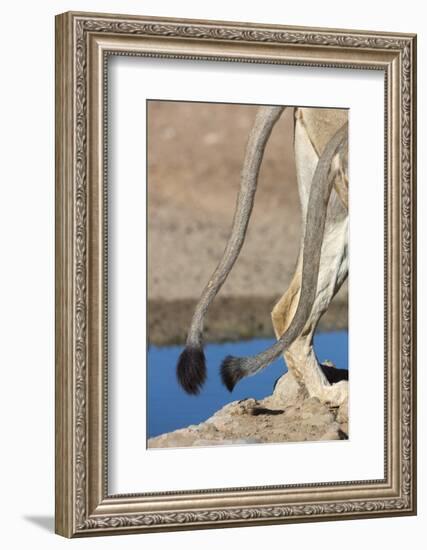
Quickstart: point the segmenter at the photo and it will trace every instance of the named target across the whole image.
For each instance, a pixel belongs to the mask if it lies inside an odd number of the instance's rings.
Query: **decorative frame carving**
[[[67,537],[124,533],[403,515],[416,514],[416,392],[416,325],[416,260],[415,174],[416,35],[306,28],[69,12],[56,17],[56,391],[56,532]],[[256,63],[281,63],[308,66],[362,68],[385,71],[385,141],[387,218],[386,223],[386,357],[386,374],[385,479],[359,482],[311,484],[288,486],[123,495],[108,495],[106,479],[106,357],[103,269],[106,258],[104,247],[104,195],[106,140],[105,132],[106,58],[112,54]]]

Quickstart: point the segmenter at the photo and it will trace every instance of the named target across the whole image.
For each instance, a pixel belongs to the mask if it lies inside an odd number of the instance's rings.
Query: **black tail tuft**
[[[198,395],[206,379],[206,365],[205,356],[202,348],[190,347],[186,347],[181,354],[178,360],[177,367],[177,378],[180,385],[188,394],[194,395]]]
[[[226,356],[221,365],[221,378],[223,383],[227,388],[231,392],[232,392],[237,382],[246,376],[246,372],[242,367],[242,361],[240,358],[231,356]]]

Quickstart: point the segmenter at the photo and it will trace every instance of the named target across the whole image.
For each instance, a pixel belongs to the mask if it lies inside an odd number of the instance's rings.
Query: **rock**
[[[226,446],[227,445],[240,445],[251,444],[262,443],[262,440],[254,438],[247,438],[245,439],[216,440],[204,439],[200,439],[195,441],[192,446],[203,446],[222,445]]]
[[[348,423],[348,396],[347,398],[340,406],[337,413],[337,421],[341,423]]]
[[[344,423],[340,424],[340,429],[345,439],[348,439],[349,437],[349,428],[348,423]]]
[[[289,371],[276,381],[276,383],[270,401],[279,404],[288,404],[290,403],[295,404],[301,402],[307,398],[307,392],[297,381],[293,375]]]
[[[229,403],[219,410],[205,422],[152,438],[148,440],[148,448],[160,448],[233,445],[240,445],[261,443],[309,441],[340,440],[348,438],[348,399],[338,407],[331,407],[316,398],[310,398],[290,373],[286,373],[277,383],[272,394],[261,401],[251,398]]]
[[[344,439],[344,438],[341,433],[339,424],[335,422],[334,423],[330,425],[323,435],[319,439],[323,441],[326,440],[339,440]]]

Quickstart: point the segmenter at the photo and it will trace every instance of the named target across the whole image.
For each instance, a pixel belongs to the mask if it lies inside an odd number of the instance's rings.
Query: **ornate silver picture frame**
[[[56,533],[68,537],[147,532],[408,515],[416,514],[416,97],[416,36],[409,34],[263,25],[70,12],[56,16],[56,511]],[[108,248],[106,242],[108,154],[108,59],[114,56],[137,56],[141,58],[197,60],[202,64],[219,61],[250,64],[251,68],[266,64],[321,68],[379,71],[384,75],[384,180],[385,214],[384,218],[385,344],[384,385],[384,477],[377,479],[319,482],[208,489],[209,485],[193,490],[111,494],[108,487],[108,383],[107,292]]]

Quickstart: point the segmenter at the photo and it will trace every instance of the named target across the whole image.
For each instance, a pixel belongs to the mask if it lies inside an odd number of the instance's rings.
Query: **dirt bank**
[[[206,342],[215,342],[236,341],[255,338],[273,338],[274,336],[270,313],[278,297],[238,297],[220,296],[213,302],[205,322],[204,338]],[[188,298],[180,300],[168,301],[160,299],[149,300],[149,315],[148,340],[150,344],[158,346],[180,344],[184,343],[196,303],[195,299]],[[348,328],[348,314],[346,298],[337,297],[331,304],[329,309],[319,323],[318,331],[328,331]]]

